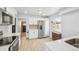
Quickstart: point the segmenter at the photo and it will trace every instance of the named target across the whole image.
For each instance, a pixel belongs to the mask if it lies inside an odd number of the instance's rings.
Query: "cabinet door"
[[[33,19],[29,20],[29,24],[32,25],[33,25],[33,20],[31,20]]]
[[[35,18],[33,21],[34,25],[37,25],[37,20]]]
[[[38,30],[36,30],[35,33],[35,38],[38,38]]]
[[[29,39],[33,39],[34,37],[34,32],[31,30],[29,30]]]
[[[29,39],[39,38],[38,37],[38,31],[36,30],[30,30],[29,33]]]

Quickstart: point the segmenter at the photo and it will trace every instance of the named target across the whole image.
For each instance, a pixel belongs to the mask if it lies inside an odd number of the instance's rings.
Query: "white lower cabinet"
[[[38,37],[38,30],[32,30],[34,29],[30,30],[29,31],[29,39],[39,38]]]

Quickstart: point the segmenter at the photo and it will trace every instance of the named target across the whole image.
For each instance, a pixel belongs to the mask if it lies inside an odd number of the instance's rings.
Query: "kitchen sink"
[[[75,38],[65,41],[67,43],[77,48],[79,48],[79,38]]]

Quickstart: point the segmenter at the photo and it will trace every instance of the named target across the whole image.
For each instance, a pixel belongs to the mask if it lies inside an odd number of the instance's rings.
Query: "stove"
[[[0,46],[11,44],[14,40],[13,41],[12,37],[7,37],[5,38],[0,38]]]

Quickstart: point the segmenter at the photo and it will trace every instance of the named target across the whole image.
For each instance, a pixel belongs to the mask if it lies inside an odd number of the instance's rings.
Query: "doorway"
[[[24,21],[21,21],[21,37],[26,37],[26,24],[25,26]]]

